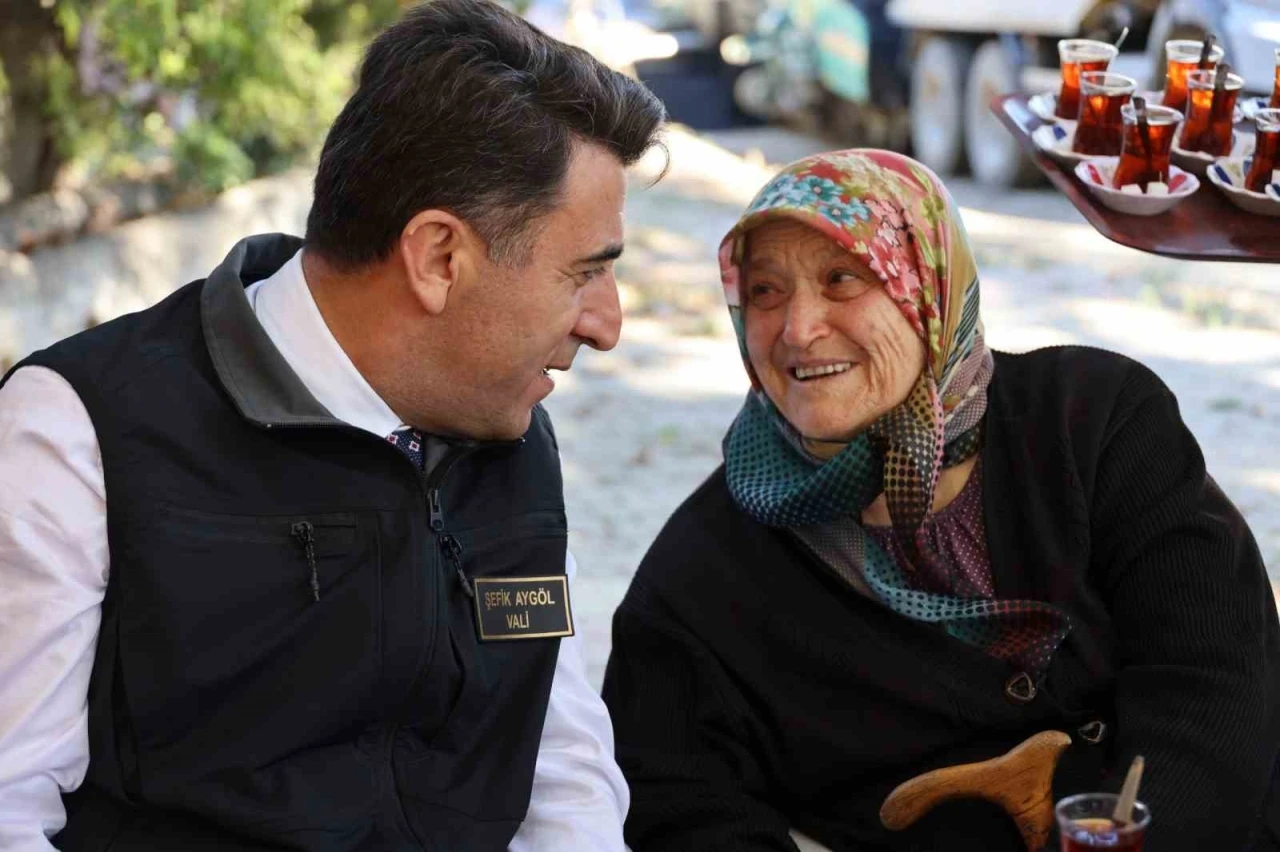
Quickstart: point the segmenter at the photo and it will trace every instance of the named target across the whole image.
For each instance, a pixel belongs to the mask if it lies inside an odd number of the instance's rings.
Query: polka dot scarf
[[[972,457],[979,450],[993,360],[983,340],[976,266],[953,201],[935,175],[911,159],[886,151],[854,150],[813,156],[787,167],[760,192],[720,247],[720,266],[725,295],[753,389],[724,442],[729,489],[740,508],[761,523],[789,528],[838,522],[862,584],[889,608],[911,619],[939,624],[951,635],[1032,672],[1042,673],[1071,627],[1066,613],[1044,602],[957,596],[927,588],[923,576],[947,576],[949,569],[924,530],[940,471]],[[800,438],[768,399],[752,369],[746,349],[741,284],[745,233],[775,218],[796,220],[816,229],[863,260],[879,276],[888,293],[926,345],[926,367],[905,400],[830,459],[821,462],[804,451]],[[907,558],[902,566],[860,527],[861,512],[883,491],[886,497],[895,539]]]

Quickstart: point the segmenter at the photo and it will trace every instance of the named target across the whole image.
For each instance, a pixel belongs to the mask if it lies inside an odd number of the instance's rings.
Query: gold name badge
[[[567,576],[547,577],[493,578],[474,578],[477,631],[482,641],[496,641],[564,637],[575,635],[568,594]]]

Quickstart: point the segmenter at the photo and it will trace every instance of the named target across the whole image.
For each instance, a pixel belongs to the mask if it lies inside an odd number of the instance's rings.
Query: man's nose
[[[583,309],[574,331],[575,335],[596,350],[605,351],[613,349],[619,340],[622,322],[622,315],[615,275],[609,272],[587,286],[587,290],[584,294]]]

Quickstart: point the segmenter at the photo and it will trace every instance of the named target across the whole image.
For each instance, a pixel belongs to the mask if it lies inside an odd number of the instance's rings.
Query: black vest
[[[67,798],[68,825],[54,841],[62,850],[462,850],[505,850],[526,812],[560,639],[479,642],[471,590],[477,577],[564,576],[566,535],[559,457],[549,419],[539,407],[525,438],[509,444],[457,444],[424,476],[387,441],[335,420],[306,390],[258,325],[242,289],[276,271],[302,243],[276,234],[242,240],[207,280],[187,285],[156,306],[72,337],[22,362],[52,368],[68,380],[82,399],[97,431],[104,466],[111,565],[89,695],[90,761],[85,785]]]

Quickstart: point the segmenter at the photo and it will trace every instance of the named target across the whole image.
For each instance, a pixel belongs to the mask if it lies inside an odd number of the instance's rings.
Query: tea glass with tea
[[[1244,83],[1243,78],[1233,73],[1227,73],[1222,88],[1217,88],[1218,71],[1194,71],[1189,74],[1187,82],[1189,92],[1185,118],[1178,143],[1182,150],[1190,152],[1202,152],[1215,157],[1227,156],[1231,150],[1235,106]]]
[[[1112,818],[1118,797],[1114,794],[1102,793],[1085,793],[1066,798],[1057,803],[1055,810],[1059,831],[1061,852],[1089,852],[1100,847],[1129,852],[1141,852],[1146,831],[1150,823],[1150,812],[1143,803],[1135,801],[1129,823],[1118,823]]]
[[[1072,147],[1073,152],[1094,156],[1117,156],[1122,148],[1123,124],[1121,113],[1123,106],[1129,103],[1137,88],[1137,81],[1127,76],[1105,72],[1085,72],[1080,75],[1080,111]]]
[[[1280,108],[1280,48],[1277,48],[1275,52],[1276,63],[1274,77],[1273,92],[1269,104],[1269,108]]]
[[[1145,111],[1145,127],[1135,103],[1122,106],[1123,137],[1120,159],[1113,177],[1113,186],[1118,189],[1131,184],[1139,185],[1145,192],[1149,183],[1169,184],[1170,156],[1176,129],[1183,116],[1178,110],[1157,105],[1148,106]]]
[[[1099,41],[1084,39],[1065,39],[1058,42],[1062,79],[1055,114],[1060,119],[1077,120],[1080,107],[1080,97],[1079,80],[1081,72],[1106,71],[1118,52],[1114,45]]]
[[[1219,45],[1213,45],[1207,58],[1205,69],[1199,69],[1199,63],[1204,47],[1203,42],[1192,40],[1170,40],[1165,45],[1167,63],[1166,80],[1162,105],[1181,110],[1186,110],[1188,93],[1187,80],[1189,73],[1198,70],[1214,70],[1225,55],[1224,49]]]
[[[1251,167],[1245,181],[1245,188],[1255,193],[1264,193],[1267,185],[1272,182],[1273,171],[1280,168],[1280,108],[1270,108],[1257,111],[1255,116],[1256,132],[1256,143]]]

